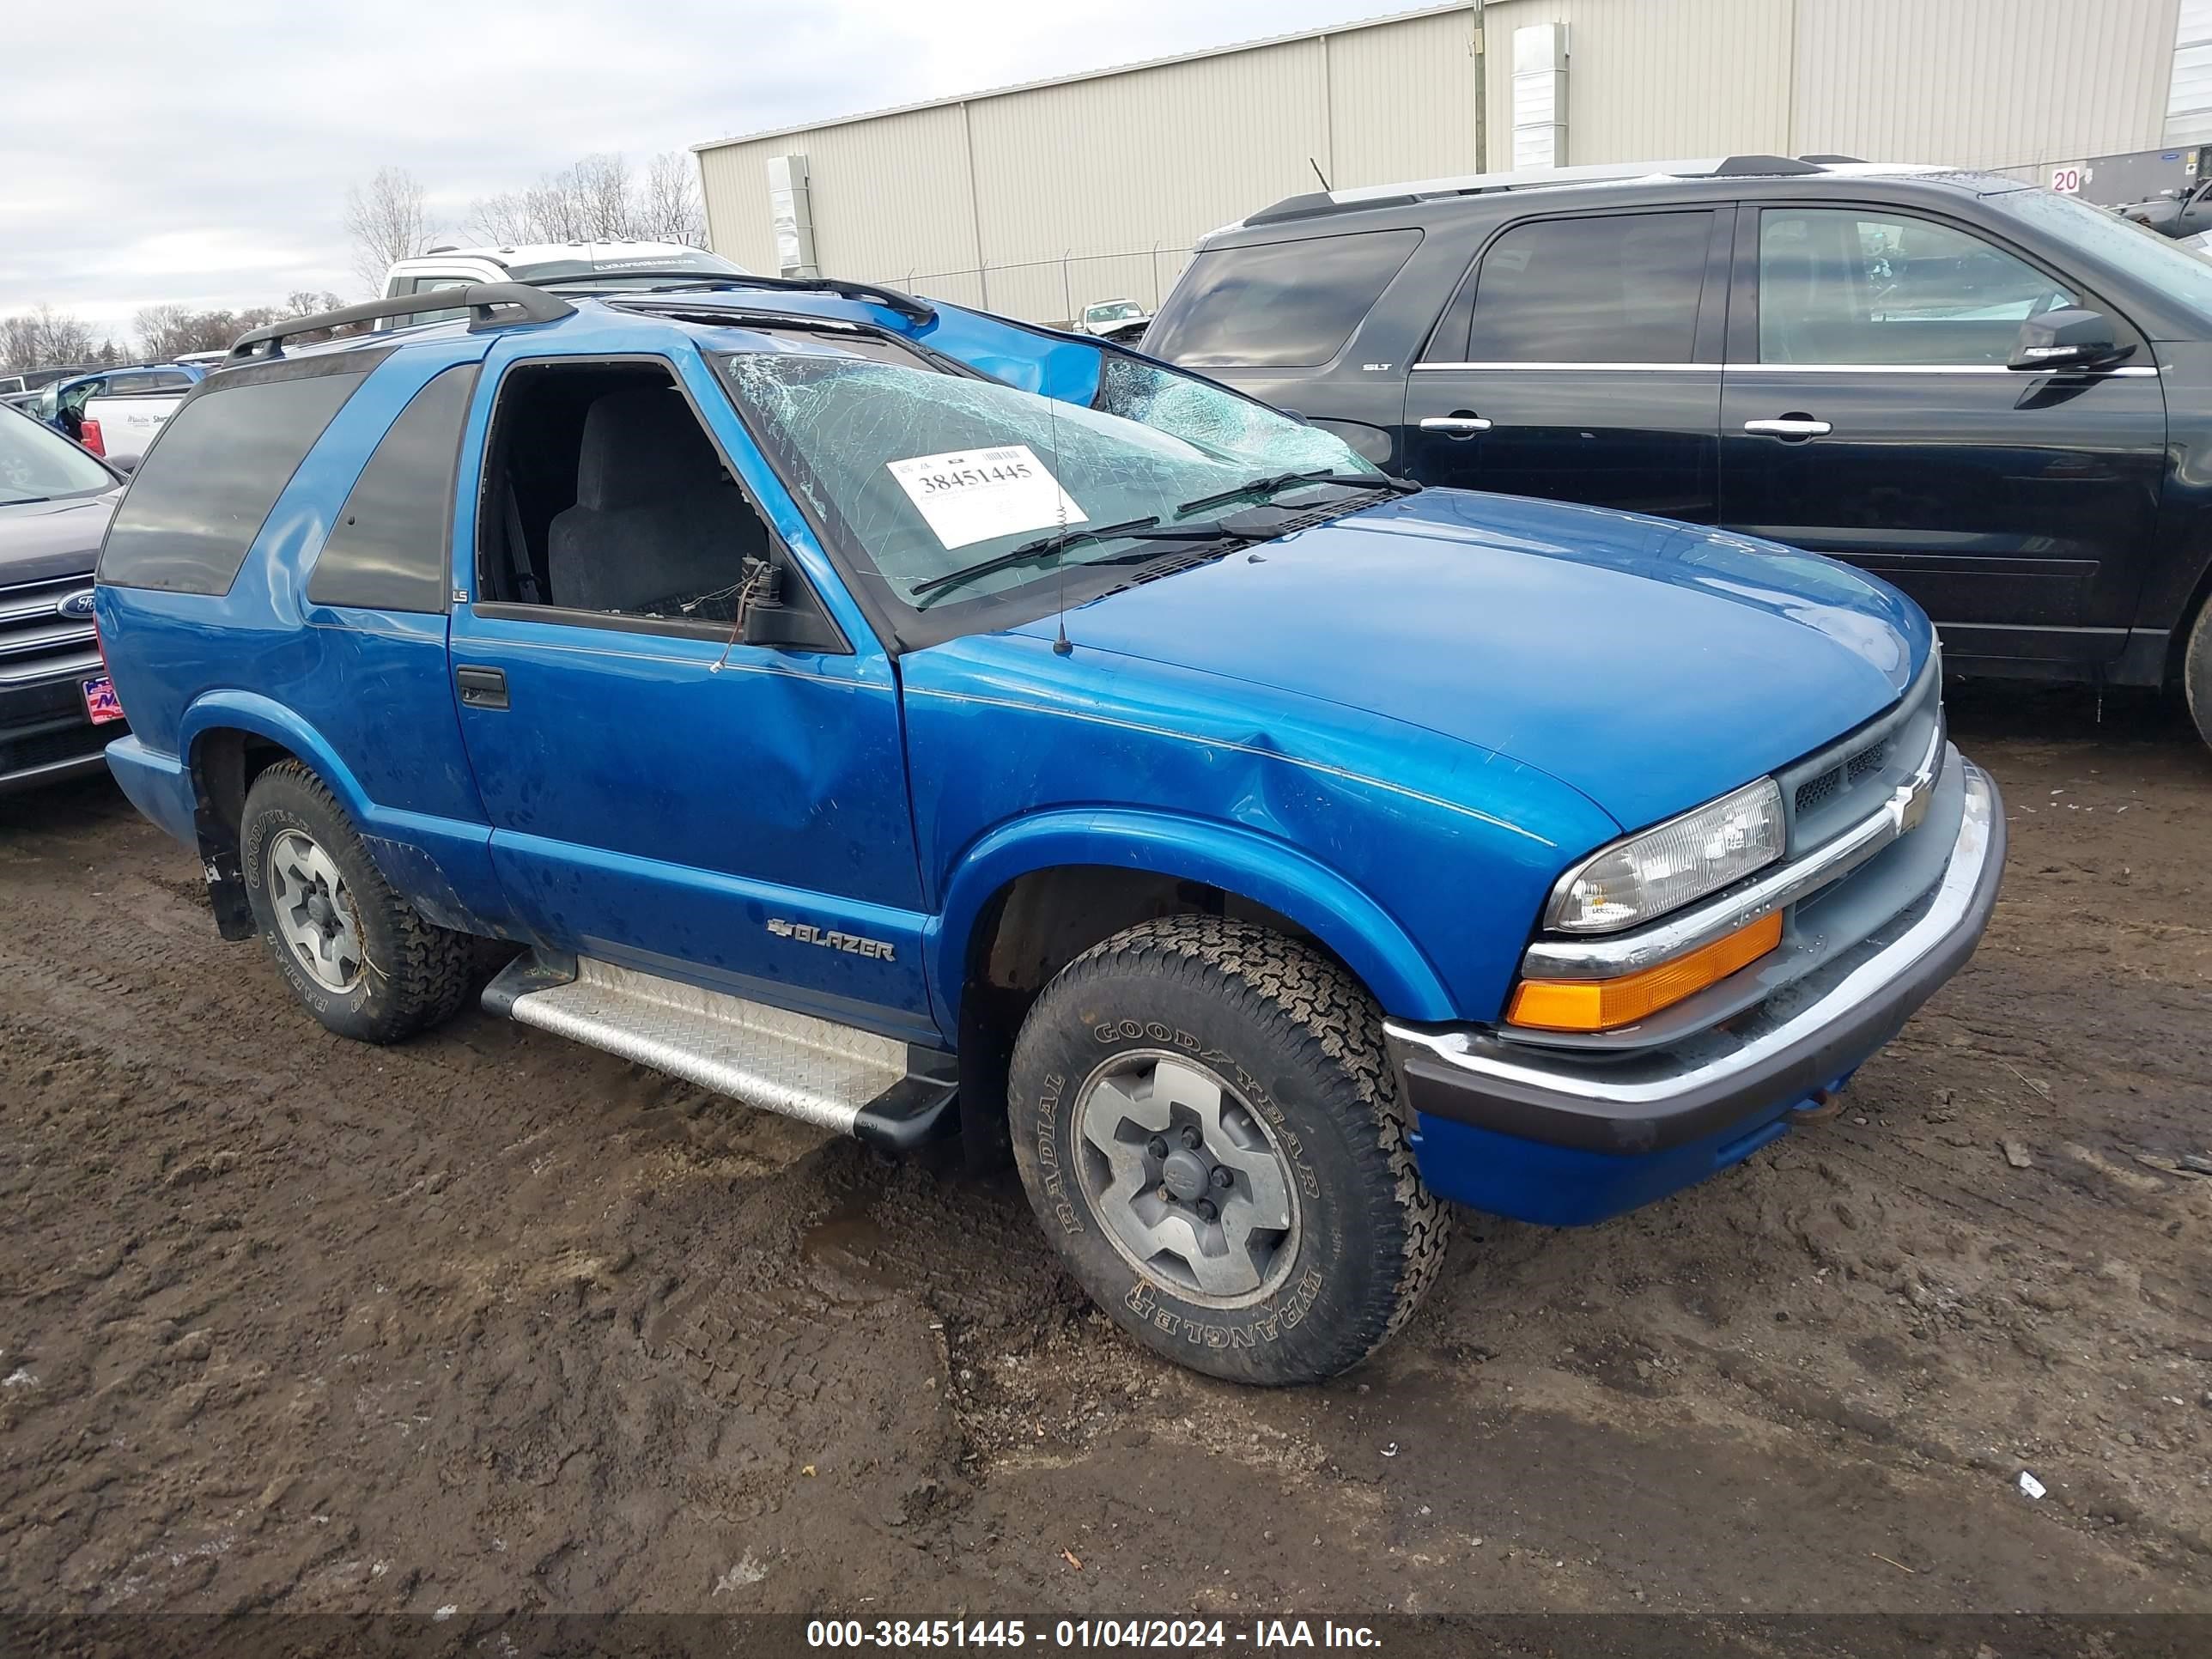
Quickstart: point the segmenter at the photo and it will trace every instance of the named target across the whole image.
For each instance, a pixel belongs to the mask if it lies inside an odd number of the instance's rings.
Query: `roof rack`
[[[1646,179],[1680,179],[1799,175],[1822,173],[1828,166],[1857,162],[1856,158],[1838,155],[1790,156],[1747,154],[1723,157],[1666,161],[1605,163],[1469,175],[1300,194],[1283,199],[1245,218],[1243,224],[1259,225],[1337,212],[1407,205],[1425,199]]]
[[[285,339],[355,324],[454,309],[458,304],[471,310],[471,332],[506,325],[519,318],[499,314],[502,307],[520,313],[519,320],[538,323],[555,321],[575,313],[568,301],[526,283],[477,283],[403,296],[389,297],[294,319],[244,333],[231,345],[229,360],[281,358]]]
[[[646,292],[655,293],[696,289],[750,289],[777,291],[826,293],[850,299],[875,301],[916,322],[933,322],[938,315],[934,307],[927,301],[899,290],[875,283],[831,277],[789,277],[746,274],[704,273]]]

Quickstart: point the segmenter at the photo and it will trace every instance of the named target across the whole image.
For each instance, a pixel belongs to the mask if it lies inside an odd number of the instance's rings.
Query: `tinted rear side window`
[[[191,398],[173,416],[140,466],[108,532],[97,575],[106,584],[209,594],[227,592],[260,527],[300,464],[337,412],[365,377],[366,369],[353,373],[322,373],[221,387]]]
[[[1711,213],[1697,211],[1595,216],[1522,224],[1505,231],[1486,250],[1478,268],[1467,362],[1680,363],[1692,361],[1711,238]]]
[[[478,371],[475,364],[447,368],[416,393],[386,434],[355,483],[315,564],[307,593],[313,604],[395,611],[443,612],[449,567],[449,525],[460,435]]]
[[[1412,255],[1422,235],[1419,229],[1402,229],[1204,251],[1198,254],[1168,307],[1146,335],[1146,349],[1152,355],[1190,366],[1319,366],[1334,358]]]

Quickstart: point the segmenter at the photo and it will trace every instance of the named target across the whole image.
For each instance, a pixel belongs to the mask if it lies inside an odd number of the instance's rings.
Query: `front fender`
[[[933,992],[947,1030],[957,1030],[960,1002],[975,928],[993,897],[1018,877],[1048,868],[1074,866],[1107,866],[1209,884],[1274,910],[1311,933],[1358,975],[1389,1015],[1410,1020],[1441,1022],[1455,1013],[1441,975],[1395,918],[1346,878],[1293,846],[1235,826],[1143,810],[1068,809],[1033,814],[998,826],[964,850],[944,884],[944,905],[925,937]]]

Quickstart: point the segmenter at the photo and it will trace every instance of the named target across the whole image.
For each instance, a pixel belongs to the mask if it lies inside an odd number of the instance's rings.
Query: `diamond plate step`
[[[917,1145],[951,1123],[956,1089],[948,1056],[921,1053],[895,1039],[587,957],[563,958],[540,953],[517,957],[484,991],[485,1009],[657,1069],[741,1102],[897,1150]]]

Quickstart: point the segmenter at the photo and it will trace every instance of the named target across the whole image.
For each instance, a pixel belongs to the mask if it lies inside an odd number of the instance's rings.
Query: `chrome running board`
[[[899,1151],[917,1145],[951,1123],[957,1086],[949,1056],[914,1049],[896,1039],[587,957],[566,959],[539,952],[516,958],[484,991],[485,1009],[661,1071],[743,1103]]]

